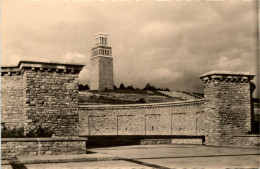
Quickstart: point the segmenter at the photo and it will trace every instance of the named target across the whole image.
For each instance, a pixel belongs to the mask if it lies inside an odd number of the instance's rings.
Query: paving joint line
[[[144,158],[135,158],[133,159],[138,160],[153,159],[161,159],[176,158],[189,158],[204,157],[220,157],[235,156],[244,156],[257,155],[259,156],[260,154],[230,154],[228,155],[212,155],[196,156],[184,156],[168,157],[160,157]]]
[[[145,162],[139,161],[134,159],[120,158],[120,159],[125,161],[134,163],[148,167],[159,169],[170,169],[172,168],[165,167],[158,165]]]

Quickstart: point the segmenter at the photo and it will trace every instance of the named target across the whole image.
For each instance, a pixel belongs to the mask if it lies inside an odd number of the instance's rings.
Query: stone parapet
[[[80,72],[84,66],[84,65],[79,64],[63,63],[45,62],[26,61],[20,61],[17,66],[2,66],[1,69],[1,76],[5,74],[11,75],[14,74],[18,74],[23,73],[25,69],[38,70],[42,71],[57,72],[71,73],[75,73],[75,74]]]
[[[33,141],[41,142],[58,141],[83,141],[87,141],[88,139],[89,138],[79,137],[58,137],[42,138],[36,137],[34,138],[1,138],[1,141],[4,142],[35,142]]]
[[[241,135],[233,136],[233,140],[232,144],[237,145],[241,145],[256,146],[260,146],[260,135],[251,135],[253,134],[249,135],[249,134],[247,135]]]
[[[133,104],[115,105],[85,105],[83,104],[79,105],[79,110],[114,110],[131,109],[151,109],[160,108],[177,107],[186,106],[197,105],[201,105],[204,103],[204,99],[199,99],[197,100],[182,101],[172,102],[157,103],[141,104]]]
[[[18,156],[32,156],[53,155],[60,155],[81,154],[85,154],[86,152],[86,144],[87,138],[2,138],[1,141],[1,159],[13,159]]]
[[[226,81],[235,82],[248,82],[253,79],[255,75],[252,74],[248,72],[239,72],[221,71],[213,71],[206,73],[198,77],[205,83],[212,81],[223,81],[228,82]]]

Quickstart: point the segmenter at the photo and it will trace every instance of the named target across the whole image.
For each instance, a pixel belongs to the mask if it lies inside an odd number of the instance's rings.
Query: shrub
[[[140,98],[137,102],[138,103],[146,103],[144,98]]]
[[[14,127],[14,128],[7,127],[3,124],[2,123],[1,130],[1,137],[4,138],[21,138],[25,137],[24,134],[24,128],[22,127],[18,128]]]
[[[10,127],[5,126],[5,124],[2,124],[1,129],[1,137],[4,138],[22,138],[29,137],[27,138],[38,137],[51,137],[53,133],[53,132],[46,128],[42,128],[41,126],[37,126],[26,135],[24,135],[24,127],[17,128],[17,127],[10,128]]]
[[[53,133],[52,131],[51,131],[47,128],[43,128],[40,126],[36,126],[33,130],[29,131],[29,133],[25,136],[30,137],[51,137]]]
[[[78,88],[79,91],[88,90],[91,88],[86,84],[84,85],[80,84],[79,83]]]

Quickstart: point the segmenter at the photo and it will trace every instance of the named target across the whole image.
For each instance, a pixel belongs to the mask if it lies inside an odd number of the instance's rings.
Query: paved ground
[[[95,168],[159,168],[163,169],[174,168],[182,168],[186,167],[191,168],[195,167],[198,168],[260,168],[259,159],[260,152],[259,147],[217,147],[198,145],[138,145],[134,146],[125,146],[105,148],[101,148],[89,149],[89,151],[94,152],[117,156],[121,159],[120,160],[110,161],[83,162],[71,163],[63,163],[41,164],[28,164],[23,166],[24,169],[51,169],[55,168],[60,169],[68,168],[72,169]],[[12,168],[12,166],[5,165],[1,168]]]

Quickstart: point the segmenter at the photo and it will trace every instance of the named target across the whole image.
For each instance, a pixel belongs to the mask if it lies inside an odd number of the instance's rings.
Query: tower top
[[[108,34],[103,32],[99,32],[95,34],[94,37],[99,36],[103,36],[101,35],[105,36],[108,36]]]
[[[103,33],[101,32],[94,35],[94,46],[91,51],[92,51],[91,54],[91,59],[93,59],[93,58],[101,56],[102,57],[110,57],[111,59],[112,55],[112,49],[109,45],[108,47],[108,35],[107,33]]]
[[[94,35],[94,42],[95,46],[108,46],[108,35],[109,34],[100,32]]]

